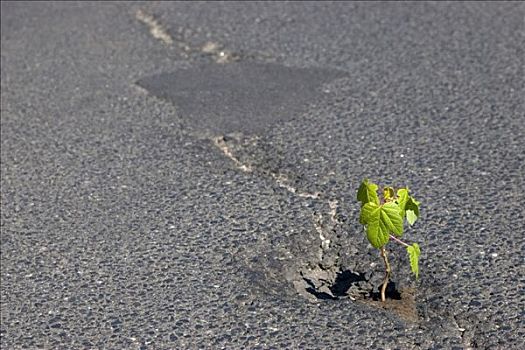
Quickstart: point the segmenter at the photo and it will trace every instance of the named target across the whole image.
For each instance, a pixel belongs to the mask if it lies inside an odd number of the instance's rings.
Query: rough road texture
[[[525,169],[524,64],[524,5],[520,3],[308,3],[231,4],[209,3],[1,3],[1,347],[7,349],[30,348],[251,348],[516,349],[525,347],[524,214],[522,207]],[[183,106],[166,91],[181,91],[176,81],[156,90],[137,82],[184,72],[197,80],[198,66],[239,65],[247,67],[265,64],[316,72],[320,69],[344,73],[290,93],[307,98],[303,106],[281,104],[241,124],[237,121],[247,101],[229,102],[235,118],[230,120],[222,108],[216,125],[209,105],[198,105],[203,84],[195,84],[194,111],[190,94]],[[374,300],[382,275],[380,257],[367,243],[359,224],[355,191],[364,176],[383,184],[408,185],[422,202],[422,218],[405,236],[422,246],[421,279],[412,280],[403,250],[392,247],[394,273],[389,302],[384,306]],[[210,85],[218,82],[222,68],[211,68]],[[241,86],[231,82],[231,92]]]

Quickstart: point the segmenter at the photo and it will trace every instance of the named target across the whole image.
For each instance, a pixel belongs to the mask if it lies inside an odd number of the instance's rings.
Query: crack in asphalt
[[[152,36],[168,45],[173,44],[173,39],[166,30],[162,24],[158,21],[151,15],[146,13],[142,10],[139,9],[135,14],[135,18],[146,25],[149,29]]]
[[[249,173],[253,171],[252,167],[248,165],[242,163],[238,158],[234,156],[231,150],[228,146],[224,137],[220,136],[213,139],[213,141],[214,145],[220,149],[224,155],[232,161],[239,170]]]
[[[271,176],[279,186],[280,187],[286,189],[287,191],[296,195],[299,197],[304,198],[317,199],[322,195],[318,192],[311,193],[302,191],[300,191],[296,188],[290,185],[289,182],[290,181],[285,175],[281,174],[274,173],[270,173]]]
[[[329,289],[335,285],[337,276],[341,271],[341,244],[331,240],[338,227],[341,229],[342,222],[337,217],[337,211],[339,207],[339,199],[325,199],[323,193],[302,191],[291,185],[288,178],[281,173],[255,167],[242,161],[234,155],[234,150],[228,144],[228,139],[225,135],[213,138],[213,143],[226,157],[232,161],[237,169],[246,173],[257,173],[272,179],[275,184],[295,196],[309,200],[319,201],[325,204],[330,210],[326,213],[312,213],[313,226],[318,235],[320,242],[316,256],[315,261],[310,261],[299,267],[292,282],[297,292],[311,301],[328,298],[337,299]],[[352,295],[348,294],[348,298],[356,300]]]
[[[281,173],[269,172],[270,176],[279,187],[284,189],[288,192],[301,198],[314,199],[316,200],[322,197],[320,192],[316,192],[312,193],[304,191],[301,191],[289,184],[289,179]],[[228,145],[224,136],[220,136],[213,139],[214,145],[220,149],[224,155],[232,161],[238,169],[249,174],[254,172],[254,168],[247,164],[242,163],[233,153],[232,149]],[[319,235],[321,242],[320,262],[322,260],[322,256],[324,251],[329,249],[330,245],[330,241],[327,237],[320,222],[321,222],[322,214],[319,216],[314,215],[314,221],[313,219],[314,226]],[[328,200],[328,205],[330,208],[330,218],[334,224],[337,223],[335,218],[338,202],[337,200]]]
[[[279,173],[271,172],[267,172],[270,176],[278,186],[295,195],[302,198],[318,199],[321,197],[321,193],[317,192],[312,193],[298,190],[297,188],[289,184],[290,180],[284,175]],[[250,173],[254,171],[253,167],[247,164],[242,163],[233,153],[232,149],[227,145],[226,139],[224,136],[220,136],[213,139],[213,144],[221,150],[223,154],[233,162],[239,170]],[[330,203],[333,201],[329,201]]]
[[[176,43],[179,48],[186,54],[188,55],[193,53],[204,54],[211,57],[217,64],[224,64],[238,61],[242,58],[240,54],[227,49],[222,45],[213,41],[208,41],[201,47],[197,47],[180,38],[173,37],[162,23],[152,15],[151,15],[140,9],[134,14],[136,19],[148,27],[151,35],[156,39],[161,41],[166,45],[170,46]]]
[[[453,319],[455,324],[457,328],[460,333],[460,337],[466,350],[471,350],[480,348],[480,346],[477,334],[479,331],[479,327],[481,322],[475,315],[473,316],[475,320],[471,320],[468,324],[468,329],[465,322],[469,322],[460,317],[462,314],[453,314]],[[469,309],[467,312],[471,312]]]
[[[331,240],[326,237],[325,236],[323,228],[321,224],[322,214],[315,217],[314,222],[314,226],[317,232],[319,233],[319,237],[321,241],[320,251],[319,254],[319,260],[322,261],[324,251],[329,249],[330,247]]]
[[[327,265],[322,263],[325,259],[325,253],[329,251],[331,242],[330,233],[340,222],[336,219],[336,215],[339,201],[334,199],[328,199],[326,202],[330,210],[328,214],[330,222],[329,229],[326,229],[322,223],[324,215],[313,213],[313,225],[318,234],[320,241],[317,256],[317,261],[312,264],[325,273],[330,273],[333,278],[326,279],[320,286],[314,287],[311,286],[311,280],[306,279],[304,275],[305,270],[312,271],[308,266],[304,266],[296,271],[296,278],[303,279],[308,285],[299,284],[297,280],[291,281],[300,295],[306,296],[304,290],[320,299],[316,293],[320,293],[324,295],[330,294],[328,285],[332,284],[335,279],[336,271],[340,269],[339,259],[340,253],[336,252],[336,257],[332,264]],[[276,185],[297,197],[308,199],[319,200],[324,196],[319,192],[312,193],[298,190],[297,188],[289,184],[289,179],[282,174],[276,172],[266,171],[259,172],[268,175],[273,180]],[[232,148],[228,146],[226,136],[220,136],[213,139],[214,145],[221,150],[224,155],[231,160],[240,171],[247,173],[254,173],[256,169],[251,166],[240,161],[234,154]],[[314,292],[311,291],[312,287]]]

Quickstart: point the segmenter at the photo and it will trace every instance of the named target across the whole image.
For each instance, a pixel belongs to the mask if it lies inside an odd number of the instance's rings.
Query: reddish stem
[[[402,241],[396,237],[392,235],[390,235],[390,239],[391,238],[398,243],[407,247],[411,246],[410,245]]]

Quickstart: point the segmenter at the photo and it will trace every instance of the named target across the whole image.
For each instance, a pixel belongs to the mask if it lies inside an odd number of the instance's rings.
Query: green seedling
[[[419,203],[410,195],[408,187],[404,188],[400,188],[396,191],[391,187],[384,187],[381,192],[381,196],[378,195],[378,186],[365,179],[361,184],[357,193],[357,198],[361,203],[360,223],[365,227],[367,238],[371,245],[380,250],[380,254],[383,259],[385,266],[385,276],[381,290],[381,299],[383,303],[386,299],[385,292],[392,273],[385,246],[391,239],[396,242],[406,247],[408,253],[411,269],[417,279],[419,275],[418,261],[420,254],[420,249],[417,243],[410,245],[401,240],[405,219],[411,227],[419,216]]]

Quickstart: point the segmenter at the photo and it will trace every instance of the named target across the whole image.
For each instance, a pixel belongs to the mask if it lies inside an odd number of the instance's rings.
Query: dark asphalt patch
[[[298,115],[307,105],[315,102],[322,93],[322,84],[344,76],[344,72],[332,69],[310,68],[294,68],[275,64],[246,62],[227,64],[208,64],[143,78],[136,83],[156,96],[170,101],[179,109],[182,116],[190,120],[193,126],[200,130],[221,134],[240,132],[247,134],[258,133],[275,123],[288,120]]]

